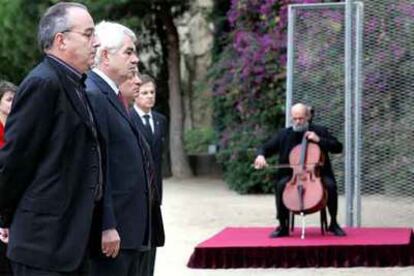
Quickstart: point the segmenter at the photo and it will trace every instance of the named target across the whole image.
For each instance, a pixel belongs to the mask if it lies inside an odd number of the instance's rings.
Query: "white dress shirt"
[[[96,73],[99,76],[112,88],[116,95],[120,94],[119,93],[119,91],[118,87],[115,82],[111,79],[103,72],[97,68],[95,68],[91,70]]]
[[[146,113],[136,105],[134,103],[134,108],[135,110],[138,114],[142,121],[143,125],[146,125],[146,121],[144,117],[144,115],[149,115],[149,120],[151,129],[154,134],[154,122],[152,112]]]

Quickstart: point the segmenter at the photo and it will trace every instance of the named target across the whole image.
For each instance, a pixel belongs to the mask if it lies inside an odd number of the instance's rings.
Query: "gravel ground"
[[[219,179],[203,178],[195,178],[186,180],[164,179],[164,197],[163,210],[166,233],[166,246],[158,249],[155,272],[155,276],[208,276],[235,275],[239,276],[258,275],[273,275],[304,276],[315,275],[322,276],[326,275],[333,276],[341,275],[392,276],[397,275],[410,276],[414,275],[414,267],[366,268],[362,267],[350,268],[314,268],[266,269],[191,269],[186,266],[195,246],[224,228],[230,226],[272,226],[276,225],[274,205],[274,197],[270,195],[240,195],[228,189],[223,181]],[[400,199],[370,196],[363,198],[362,203],[363,212],[362,216],[363,226],[397,226],[414,227],[414,205],[409,201],[404,201]],[[339,222],[344,223],[344,197],[339,197]],[[319,215],[308,215],[306,224],[317,226],[319,222]]]

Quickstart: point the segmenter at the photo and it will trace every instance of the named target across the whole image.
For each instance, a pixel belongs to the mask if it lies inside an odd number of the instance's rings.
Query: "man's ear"
[[[63,33],[56,33],[54,39],[53,44],[55,45],[58,50],[65,50],[66,48],[66,44],[65,37]]]
[[[103,50],[102,48],[101,55],[102,61],[105,63],[109,61],[110,57],[110,53],[108,49],[104,48]]]

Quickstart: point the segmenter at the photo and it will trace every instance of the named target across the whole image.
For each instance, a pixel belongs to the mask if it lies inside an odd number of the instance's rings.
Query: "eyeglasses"
[[[69,33],[67,32],[75,33],[79,34],[84,37],[88,40],[90,41],[95,35],[95,32],[93,31],[82,32],[74,30],[66,30],[61,32],[62,33]]]

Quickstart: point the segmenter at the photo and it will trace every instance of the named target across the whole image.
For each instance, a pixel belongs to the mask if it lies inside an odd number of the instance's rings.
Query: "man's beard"
[[[308,130],[309,124],[307,121],[306,123],[297,125],[293,125],[293,127],[292,125],[293,131],[298,132],[303,132]]]

